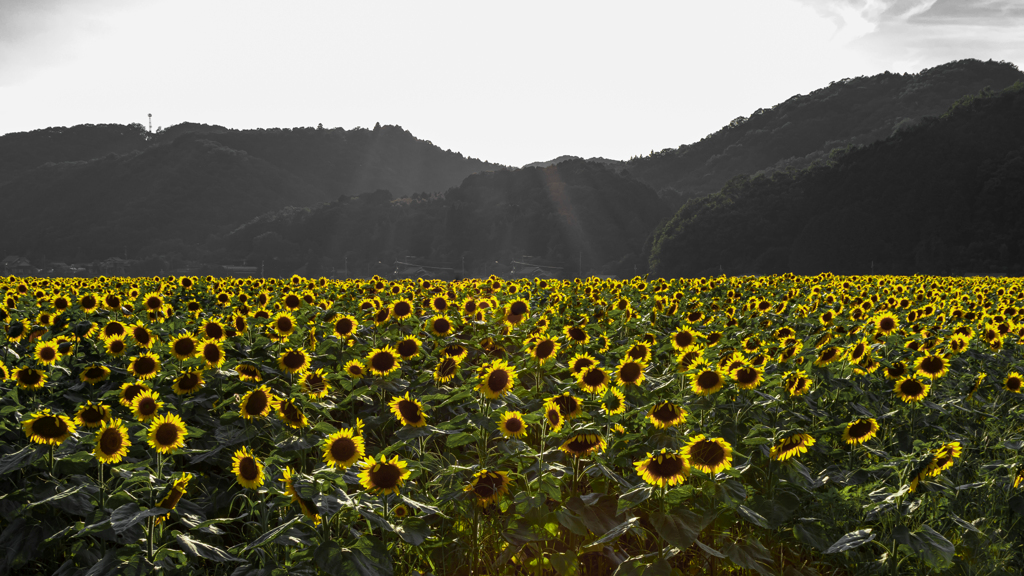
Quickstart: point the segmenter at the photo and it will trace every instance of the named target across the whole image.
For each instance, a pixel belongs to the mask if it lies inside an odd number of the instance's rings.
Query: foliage
[[[696,574],[753,571],[761,574],[1012,573],[1021,571],[1024,420],[1020,400],[1024,285],[1015,278],[786,276],[683,280],[465,280],[460,282],[308,279],[128,278],[68,279],[6,278],[3,282],[3,381],[0,385],[0,539],[0,573],[143,574],[158,567],[166,573],[255,574]],[[182,418],[185,445],[161,454],[150,423],[140,421],[144,394],[122,404],[138,383],[159,394],[159,419]],[[89,427],[88,402],[108,408],[107,427],[122,419],[130,444],[123,459],[101,465],[96,456],[113,445]],[[360,436],[373,463],[337,463],[342,451],[325,454],[324,443]],[[522,438],[506,430],[513,411],[527,428]],[[922,398],[908,402],[895,391],[918,389],[930,382]],[[606,385],[636,381],[621,388],[623,411]],[[261,389],[273,394],[269,405],[251,400]],[[79,420],[74,430],[59,428],[60,416]],[[187,340],[199,343],[200,354],[188,354]],[[680,410],[657,416],[667,402]],[[124,329],[124,349],[112,346]]]

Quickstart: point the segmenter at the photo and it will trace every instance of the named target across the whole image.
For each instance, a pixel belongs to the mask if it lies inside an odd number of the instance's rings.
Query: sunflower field
[[[166,573],[247,575],[512,574],[668,575],[673,574],[1008,574],[1024,572],[1024,411],[1024,281],[1015,279],[824,275],[661,280],[383,280],[179,278],[0,278],[0,414],[0,573],[81,575]]]

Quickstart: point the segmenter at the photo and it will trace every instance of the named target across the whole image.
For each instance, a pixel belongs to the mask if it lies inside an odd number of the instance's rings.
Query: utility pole
[[[150,135],[152,135],[152,115],[150,112],[148,115],[148,130]]]

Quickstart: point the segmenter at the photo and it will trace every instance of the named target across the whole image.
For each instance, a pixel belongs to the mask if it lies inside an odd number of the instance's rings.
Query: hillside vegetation
[[[720,193],[689,201],[657,235],[651,258],[652,273],[663,276],[789,272],[882,273],[1024,273],[1024,233],[1019,225],[1024,199],[1024,82],[1001,91],[962,98],[940,118],[929,118],[876,144],[850,149],[808,169],[733,179]]]

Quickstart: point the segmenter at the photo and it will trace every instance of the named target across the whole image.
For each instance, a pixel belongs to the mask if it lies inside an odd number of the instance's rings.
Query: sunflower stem
[[[105,497],[104,470],[104,466],[102,462],[99,462],[98,469],[99,502],[100,509],[103,510],[105,505]]]

